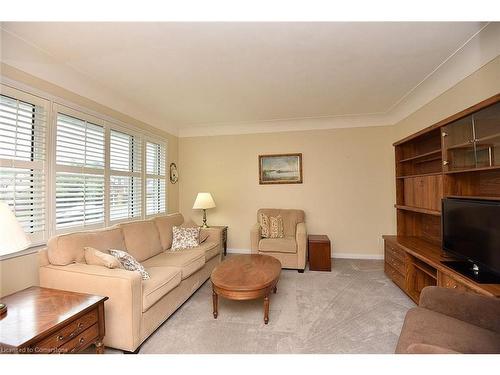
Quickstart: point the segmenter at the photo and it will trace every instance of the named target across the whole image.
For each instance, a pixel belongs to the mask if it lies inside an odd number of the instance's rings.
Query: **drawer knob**
[[[60,335],[57,337],[58,341],[62,341],[64,338],[64,336],[62,335]]]
[[[83,323],[81,322],[79,322],[77,326],[78,329],[81,329],[83,327]]]
[[[456,289],[457,287],[457,285],[453,285],[453,289]]]
[[[442,137],[444,137],[448,136],[448,133],[444,131],[442,133]]]
[[[444,159],[443,164],[445,166],[449,164],[449,161],[445,160]]]
[[[84,337],[82,337],[79,339],[79,343],[82,344],[84,341]]]

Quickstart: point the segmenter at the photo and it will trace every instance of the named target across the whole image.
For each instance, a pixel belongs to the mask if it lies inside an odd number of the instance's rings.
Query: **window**
[[[55,181],[56,185],[55,214],[56,218],[55,223],[57,230],[68,228],[83,227],[104,225],[104,182],[105,150],[104,127],[89,121],[58,112],[56,118],[56,174]]]
[[[152,215],[165,212],[165,203],[166,198],[165,193],[165,146],[160,144],[150,142],[146,142],[146,215]]]
[[[50,100],[15,89],[6,84],[0,84],[0,199],[9,205],[30,239],[33,246],[44,244],[50,236],[71,231],[99,228],[128,220],[141,219],[166,212],[166,143],[159,137],[111,120],[106,120],[68,107]]]
[[[0,200],[6,202],[11,208],[33,244],[42,242],[47,238],[45,207],[45,187],[46,129],[47,101],[10,88],[1,86],[4,94],[0,95]]]
[[[141,138],[114,130],[110,130],[110,181],[109,185],[110,203],[110,221],[141,217],[142,210],[141,157]]]

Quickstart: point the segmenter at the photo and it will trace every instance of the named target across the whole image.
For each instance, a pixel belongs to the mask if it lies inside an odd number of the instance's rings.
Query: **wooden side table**
[[[222,236],[223,254],[225,257],[227,254],[227,236],[228,226],[210,226],[210,228],[217,228],[222,230]]]
[[[7,305],[7,313],[0,317],[0,353],[24,353],[28,354],[47,353],[79,353],[91,345],[95,346],[96,353],[101,355],[104,351],[103,340],[105,333],[104,302],[109,298],[60,290],[36,287],[31,287],[2,298],[2,302]]]
[[[312,271],[331,271],[331,245],[328,236],[324,235],[308,235],[308,246],[309,268]]]

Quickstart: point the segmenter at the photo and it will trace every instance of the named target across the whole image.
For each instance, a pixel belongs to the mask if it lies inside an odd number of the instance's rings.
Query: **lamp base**
[[[0,316],[1,316],[7,312],[7,305],[3,304],[5,303],[0,303]]]
[[[207,224],[206,213],[206,209],[203,209],[203,221],[202,228],[209,228],[209,226]]]

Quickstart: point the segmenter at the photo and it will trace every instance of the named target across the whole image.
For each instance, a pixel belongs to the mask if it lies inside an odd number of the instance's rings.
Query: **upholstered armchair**
[[[292,209],[260,209],[257,213],[257,223],[251,228],[251,253],[269,255],[278,259],[281,263],[283,268],[297,269],[300,273],[304,272],[306,264],[307,250],[307,235],[304,211]],[[262,238],[259,218],[260,212],[270,216],[281,216],[283,220],[284,238]]]

